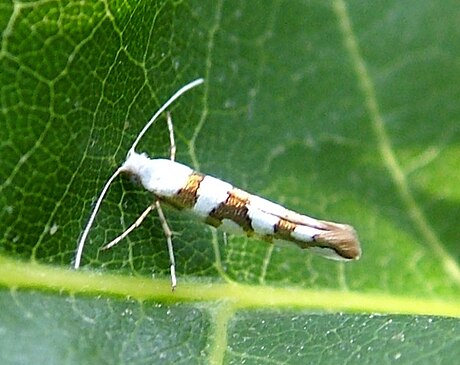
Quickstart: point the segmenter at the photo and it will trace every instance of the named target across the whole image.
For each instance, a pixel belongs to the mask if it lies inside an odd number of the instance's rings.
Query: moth
[[[140,140],[161,114],[178,98],[187,91],[203,83],[201,78],[187,84],[181,88],[162,105],[140,132],[128,152],[125,161],[106,182],[96,202],[87,224],[80,237],[74,262],[75,269],[80,266],[84,245],[104,197],[115,178],[122,173],[133,176],[148,191],[153,194],[153,201],[131,226],[119,236],[102,248],[107,249],[113,247],[139,226],[152,210],[157,210],[165,235],[170,259],[171,284],[173,291],[177,284],[172,236],[172,232],[161,207],[164,203],[180,210],[187,210],[207,224],[232,234],[243,234],[271,243],[287,243],[319,254],[327,258],[346,261],[359,259],[361,252],[360,244],[353,226],[313,218],[293,211],[261,197],[246,192],[220,179],[195,171],[190,167],[175,161],[176,149],[172,119],[169,114],[167,119],[170,139],[170,159],[151,158],[145,153],[136,153],[136,148]]]

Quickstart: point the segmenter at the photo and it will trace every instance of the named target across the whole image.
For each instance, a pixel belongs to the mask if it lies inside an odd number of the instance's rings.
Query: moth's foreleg
[[[106,245],[101,248],[104,250],[109,249],[116,245],[117,244],[122,240],[128,236],[132,231],[141,225],[144,220],[151,211],[156,208],[156,207],[155,203],[152,203],[152,204],[148,206],[146,210],[141,214],[133,224],[120,235]]]

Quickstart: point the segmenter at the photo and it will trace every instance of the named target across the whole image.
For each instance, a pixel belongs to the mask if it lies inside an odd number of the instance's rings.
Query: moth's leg
[[[177,284],[175,269],[175,261],[173,245],[172,240],[172,232],[168,225],[164,214],[161,207],[159,200],[156,200],[154,204],[156,209],[157,209],[160,220],[167,242],[168,250],[170,261],[171,285],[173,292]]]
[[[167,115],[167,123],[169,132],[170,142],[170,160],[173,161],[175,160],[176,151],[176,147],[174,133],[173,123],[172,121],[171,114],[168,110]]]
[[[156,207],[155,203],[152,203],[152,204],[148,206],[146,210],[141,214],[133,224],[120,235],[106,245],[101,248],[104,249],[108,249],[116,245],[117,244],[126,237],[136,228],[140,226],[143,221],[152,210],[156,208]]]

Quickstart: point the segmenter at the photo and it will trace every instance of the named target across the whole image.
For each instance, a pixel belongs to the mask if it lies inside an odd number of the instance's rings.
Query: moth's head
[[[139,176],[143,170],[150,160],[146,153],[142,153],[140,154],[134,151],[130,151],[127,155],[125,162],[121,165],[121,172],[131,175],[135,176]]]
[[[150,178],[150,172],[148,168],[149,162],[152,160],[144,153],[140,154],[134,151],[130,151],[127,156],[125,161],[120,168],[120,172],[129,175],[132,181],[138,184],[144,185],[144,180]]]

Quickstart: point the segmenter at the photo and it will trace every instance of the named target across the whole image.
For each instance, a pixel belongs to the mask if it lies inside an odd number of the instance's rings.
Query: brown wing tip
[[[348,260],[358,260],[361,255],[361,246],[355,230],[352,226],[348,225],[322,221],[324,231],[316,236],[315,237],[315,242],[319,243],[323,246],[331,249],[336,252],[341,259]]]

